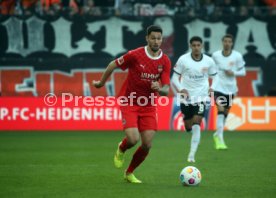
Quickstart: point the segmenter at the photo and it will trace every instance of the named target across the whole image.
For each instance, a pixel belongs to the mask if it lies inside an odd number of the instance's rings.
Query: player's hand
[[[94,79],[92,83],[94,87],[99,88],[103,87],[104,85],[104,84],[100,82],[102,81],[96,81]]]
[[[186,89],[182,89],[179,93],[182,94],[180,95],[184,97],[182,98],[189,98],[189,94],[187,90]]]
[[[225,74],[228,76],[234,76],[234,72],[230,70],[225,70]]]
[[[208,91],[209,96],[212,96],[214,91],[211,87],[210,87]]]
[[[159,91],[160,87],[159,82],[155,81],[152,81],[151,84],[151,89],[155,91]]]

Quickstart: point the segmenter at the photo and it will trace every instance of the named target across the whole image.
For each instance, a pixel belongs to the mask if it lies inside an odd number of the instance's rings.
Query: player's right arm
[[[112,73],[117,66],[117,63],[116,65],[115,60],[114,60],[112,61],[111,61],[108,65],[101,78],[100,81],[93,80],[92,84],[93,82],[93,84],[96,88],[100,88],[104,86],[105,84],[105,83]]]
[[[118,67],[122,69],[122,70],[126,70],[131,64],[130,64],[133,58],[133,56],[132,51],[130,51],[124,55],[120,57],[115,60],[111,61],[104,72],[100,80],[101,81],[97,81],[93,80],[92,84],[97,88],[100,88],[104,86],[105,84],[105,83],[112,73],[113,73],[114,69]]]

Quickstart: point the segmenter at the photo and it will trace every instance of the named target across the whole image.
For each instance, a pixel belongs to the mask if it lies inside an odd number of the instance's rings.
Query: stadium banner
[[[92,81],[99,79],[104,71],[104,69],[93,69],[89,70],[81,69],[71,71],[70,74],[58,71],[34,71],[31,67],[27,68],[0,67],[0,89],[2,92],[2,96],[9,97],[13,96],[14,97],[43,97],[49,92],[61,97],[62,93],[70,93],[77,96],[114,96],[118,95],[123,84],[127,76],[127,73],[122,71],[116,70],[108,80],[105,87],[98,89],[92,86]],[[239,89],[239,96],[259,96],[258,88],[262,83],[262,71],[258,68],[247,68],[247,75],[242,77],[237,77],[237,81]],[[169,96],[172,97],[174,96],[173,90],[170,90]]]
[[[226,120],[225,127],[226,130],[234,131],[235,130],[254,131],[258,130],[260,131],[267,130],[276,131],[276,97],[236,97],[233,101],[233,105]],[[214,121],[216,120],[216,110],[214,107],[213,111]]]
[[[275,36],[276,28],[275,24],[276,16],[249,17],[239,16],[213,18],[215,17],[198,18],[179,16],[133,17],[100,17],[78,16],[70,17],[61,14],[56,16],[48,17],[33,15],[23,17],[9,16],[0,16],[0,71],[4,72],[0,75],[0,90],[1,96],[42,96],[46,93],[51,92],[57,95],[62,91],[67,90],[74,94],[95,96],[98,92],[84,86],[85,82],[98,77],[94,71],[105,68],[110,61],[132,49],[145,45],[145,28],[151,24],[157,24],[164,28],[162,49],[170,58],[173,66],[178,58],[189,50],[189,39],[195,35],[202,36],[204,43],[204,53],[211,54],[222,47],[221,38],[226,32],[234,35],[235,39],[234,48],[242,54],[245,60],[247,69],[258,68],[258,76],[251,74],[250,81],[255,80],[254,89],[243,89],[238,96],[266,96],[276,83],[274,72],[276,56],[275,49],[276,38]],[[105,91],[108,96],[116,93],[110,91]],[[246,87],[247,83],[246,78],[241,84]],[[71,87],[76,82],[77,84]]]

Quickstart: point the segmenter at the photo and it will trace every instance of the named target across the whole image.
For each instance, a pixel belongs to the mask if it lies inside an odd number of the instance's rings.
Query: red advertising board
[[[41,97],[2,97],[0,100],[0,130],[121,130],[122,128],[120,107],[116,103],[116,98],[112,97],[101,97],[101,100],[93,100],[96,98],[88,97],[78,97],[80,99],[69,102],[62,102],[61,98],[50,98],[46,99]],[[169,130],[170,124],[171,106],[173,98],[168,98],[168,105],[158,107],[158,128],[161,130]]]
[[[40,130],[44,131],[59,130],[85,130],[89,131],[110,130],[122,130],[120,106],[116,103],[116,98],[112,97],[102,97],[97,100],[93,97],[74,97],[74,100],[65,102],[52,95],[46,99],[42,97],[0,97],[0,131],[9,130]],[[276,99],[267,97],[238,97],[234,99],[232,108],[227,119],[225,130],[276,130]],[[174,98],[167,98],[158,107],[158,130],[179,130],[183,131],[185,128],[179,106]],[[216,107],[212,106],[209,109],[201,125],[202,130],[216,130]]]

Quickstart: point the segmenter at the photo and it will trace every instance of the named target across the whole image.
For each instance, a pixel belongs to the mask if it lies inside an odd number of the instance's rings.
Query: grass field
[[[196,158],[197,162],[193,165],[200,169],[203,177],[201,185],[197,187],[182,187],[179,182],[179,174],[182,168],[190,164],[186,162],[191,134],[180,132],[172,132],[168,133],[162,132],[157,133],[150,154],[144,163],[136,170],[136,176],[145,183],[136,185],[127,183],[123,180],[123,172],[132,156],[134,148],[128,151],[126,157],[126,163],[123,169],[114,169],[113,164],[113,156],[117,144],[123,136],[123,132],[107,132],[97,133],[81,132],[37,133],[19,132],[13,133],[0,133],[0,197],[14,198],[19,197],[34,198],[43,197],[64,197],[69,198],[88,197],[95,198],[118,197],[122,198],[163,197],[173,198],[182,197],[206,197],[219,198],[232,197],[236,198],[253,197],[276,197],[276,132],[248,133],[226,132],[225,137],[230,149],[226,151],[217,151],[213,148],[212,133],[207,131],[202,134],[202,140]]]

